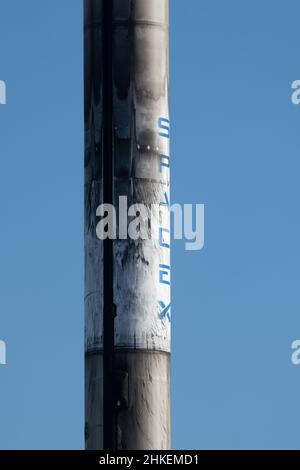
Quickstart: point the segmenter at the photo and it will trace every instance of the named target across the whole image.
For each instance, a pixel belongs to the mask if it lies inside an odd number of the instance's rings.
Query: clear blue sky
[[[206,203],[206,245],[202,252],[185,252],[182,242],[173,243],[173,447],[202,449],[291,448],[300,449],[300,368],[290,364],[290,343],[300,337],[300,221],[299,212],[300,190],[300,108],[292,105],[290,99],[290,82],[300,78],[299,29],[300,4],[295,0],[227,0],[171,0],[172,88],[172,202]],[[0,261],[0,339],[7,341],[9,365],[0,367],[0,445],[2,449],[36,449],[83,448],[83,197],[82,0],[0,0],[0,78],[7,82],[7,105],[0,107],[0,202],[1,228]]]

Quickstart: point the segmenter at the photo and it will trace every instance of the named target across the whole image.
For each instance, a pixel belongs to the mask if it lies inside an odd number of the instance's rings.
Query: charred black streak
[[[128,262],[132,261],[134,258],[136,263],[137,262],[141,262],[147,266],[149,266],[149,262],[145,257],[143,253],[143,247],[142,243],[138,241],[130,240],[129,244],[127,243],[125,248],[123,252],[117,252],[116,257],[116,258],[121,264],[122,268],[124,268]]]
[[[104,349],[103,358],[103,371],[104,375],[103,394],[103,417],[104,431],[103,442],[105,450],[112,450],[116,449],[116,434],[114,404],[114,345],[113,273],[113,243],[111,239],[105,239],[103,245],[103,290],[104,294],[103,303],[103,345]],[[103,103],[103,195],[104,203],[109,204],[113,204],[113,170],[114,166],[113,153],[113,71],[113,2],[106,0],[103,3]]]

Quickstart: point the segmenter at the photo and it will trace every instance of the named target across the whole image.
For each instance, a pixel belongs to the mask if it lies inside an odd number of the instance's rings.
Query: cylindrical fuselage
[[[85,343],[86,365],[86,449],[106,449],[109,441],[114,449],[170,449],[170,333],[171,311],[170,288],[170,201],[169,180],[170,176],[169,73],[169,0],[85,0]],[[116,209],[116,236],[110,245],[97,237],[98,206],[112,201]],[[147,237],[135,236],[129,226],[136,216],[147,229]],[[105,2],[111,2],[111,30],[107,26]],[[105,439],[107,422],[111,418],[112,441]],[[105,49],[109,43],[111,58]],[[110,252],[111,266],[107,265]],[[111,41],[107,40],[107,34],[111,34]],[[108,201],[111,188],[111,201]]]

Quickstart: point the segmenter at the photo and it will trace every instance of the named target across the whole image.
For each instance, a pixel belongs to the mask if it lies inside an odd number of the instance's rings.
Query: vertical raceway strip
[[[113,240],[107,238],[104,242],[103,267],[104,271],[103,275],[104,297],[103,334],[104,353],[103,356],[104,395],[103,406],[104,433],[103,442],[105,450],[111,450],[115,449],[114,436],[114,402],[113,398],[114,394],[113,388],[114,378],[114,320],[113,297]],[[112,128],[113,118],[112,59],[113,37],[113,4],[112,0],[103,0],[103,111],[103,200],[105,204],[113,204],[113,143]]]

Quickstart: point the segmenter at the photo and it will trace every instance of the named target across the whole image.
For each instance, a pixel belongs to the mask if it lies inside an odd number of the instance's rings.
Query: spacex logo
[[[6,85],[4,81],[2,80],[0,80],[0,105],[5,105],[6,103]]]

